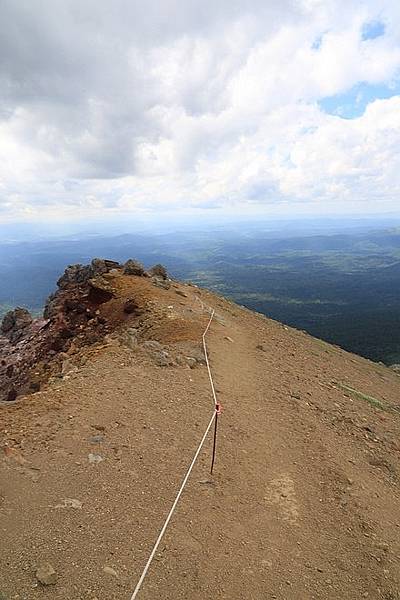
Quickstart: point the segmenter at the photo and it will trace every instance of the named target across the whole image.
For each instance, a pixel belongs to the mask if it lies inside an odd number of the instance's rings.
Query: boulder
[[[107,259],[94,258],[91,262],[91,269],[93,275],[102,275],[108,272],[113,269],[117,269],[121,266],[118,262]]]
[[[29,328],[33,321],[32,317],[28,310],[24,308],[19,307],[7,313],[4,317],[0,329],[2,334],[9,338],[12,343],[19,341],[29,330]]]
[[[145,270],[142,264],[136,260],[130,259],[124,264],[123,271],[125,275],[145,276]]]
[[[88,283],[89,285],[89,301],[97,304],[101,304],[106,302],[112,299],[114,295],[114,291],[109,281],[102,276],[97,276],[97,277],[89,279]]]
[[[94,274],[92,267],[89,265],[84,266],[80,264],[75,264],[67,267],[64,273],[57,282],[57,284],[60,289],[64,289],[71,285],[81,285],[88,281]]]
[[[149,271],[149,274],[154,277],[157,277],[164,280],[168,279],[168,274],[166,269],[163,265],[159,264],[155,264]]]

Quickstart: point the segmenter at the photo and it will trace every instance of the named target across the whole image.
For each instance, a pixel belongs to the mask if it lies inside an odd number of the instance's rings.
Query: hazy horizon
[[[32,221],[18,221],[5,224],[0,222],[0,256],[1,254],[1,243],[12,241],[26,241],[38,239],[56,239],[62,237],[93,235],[110,236],[139,233],[157,234],[162,232],[186,230],[188,232],[206,228],[210,229],[215,228],[221,229],[255,227],[259,229],[264,227],[266,231],[284,228],[287,233],[299,231],[330,231],[337,232],[355,229],[387,228],[400,226],[400,214],[382,215],[375,214],[365,215],[349,214],[280,216],[276,215],[264,215],[206,214],[191,216],[166,214],[147,216],[140,219],[126,218],[116,215],[112,218],[105,219],[79,220],[81,219],[44,222]]]

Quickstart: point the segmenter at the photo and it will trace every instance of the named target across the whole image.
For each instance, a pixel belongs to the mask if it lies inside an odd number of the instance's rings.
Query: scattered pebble
[[[67,498],[62,501],[62,504],[59,504],[54,507],[56,508],[65,508],[82,509],[82,502],[77,499],[69,498]]]
[[[118,575],[116,571],[112,568],[108,566],[104,566],[106,567],[103,567],[103,571],[106,573],[115,577],[118,578]]]
[[[41,584],[46,586],[48,585],[52,585],[56,584],[58,577],[56,572],[53,566],[50,563],[46,562],[40,565],[37,570],[35,575],[37,579]]]
[[[105,459],[100,455],[98,454],[89,453],[88,455],[89,463],[92,464],[96,464],[101,462]]]

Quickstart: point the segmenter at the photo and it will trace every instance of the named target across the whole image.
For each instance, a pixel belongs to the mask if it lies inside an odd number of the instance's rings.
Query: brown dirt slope
[[[119,293],[101,309],[111,317],[129,296],[137,299],[145,311],[126,320],[121,329],[80,353],[42,391],[0,408],[0,598],[27,600],[129,599],[211,414],[212,402],[205,365],[201,364],[201,334],[208,320],[207,305],[217,309],[208,339],[212,368],[223,411],[220,421],[218,454],[214,478],[209,476],[211,441],[207,442],[140,592],[142,600],[259,599],[400,599],[400,532],[399,491],[400,377],[388,369],[348,353],[191,286],[172,283],[170,289],[155,287],[150,278],[116,276],[113,284]],[[37,582],[36,569],[48,561],[57,572],[57,583],[47,586]]]

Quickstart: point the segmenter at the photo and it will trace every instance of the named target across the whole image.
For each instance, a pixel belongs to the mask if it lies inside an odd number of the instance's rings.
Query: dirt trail
[[[159,289],[154,297],[155,312],[148,336],[167,346],[169,353],[197,351],[207,317],[197,298],[218,310],[208,338],[213,373],[222,406],[215,477],[209,477],[211,439],[206,444],[138,597],[144,600],[207,599],[396,599],[400,598],[399,436],[400,415],[397,411],[400,378],[384,367],[362,359],[238,307],[206,292],[180,285],[169,291]],[[86,365],[41,393],[1,410],[3,458],[0,462],[0,590],[8,599],[129,599],[211,414],[212,401],[205,366],[158,366],[153,354],[140,345],[132,349],[114,339],[91,355]],[[41,586],[35,578],[35,568],[44,561],[51,562],[59,574],[56,586]],[[370,404],[369,397],[379,398],[385,411]]]

